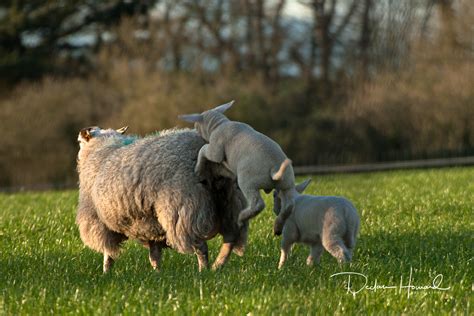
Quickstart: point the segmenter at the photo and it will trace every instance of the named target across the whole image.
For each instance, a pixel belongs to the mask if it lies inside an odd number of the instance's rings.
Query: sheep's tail
[[[286,158],[281,164],[279,169],[277,172],[273,173],[272,174],[272,179],[275,181],[277,181],[281,179],[286,169],[292,162],[290,159]]]
[[[344,237],[345,245],[350,249],[354,249],[355,247],[356,241],[360,226],[360,221],[358,217],[353,215],[353,214],[357,214],[355,209],[353,205],[348,209],[346,209],[346,214],[351,212],[351,215],[347,219],[348,229]]]

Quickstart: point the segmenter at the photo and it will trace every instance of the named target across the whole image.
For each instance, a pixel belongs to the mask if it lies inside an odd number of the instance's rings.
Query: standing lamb
[[[310,253],[307,259],[307,264],[312,265],[314,261],[319,264],[320,257],[324,248],[341,263],[349,262],[352,258],[352,253],[355,246],[360,223],[359,217],[355,208],[351,202],[345,198],[332,196],[322,196],[298,195],[295,200],[295,208],[293,213],[289,217],[284,225],[281,244],[281,254],[278,268],[281,269],[287,258],[292,245],[296,242],[306,243],[310,245]],[[274,211],[277,216],[280,212],[281,206],[281,199],[279,190],[274,190]],[[296,186],[296,190],[301,194],[312,179],[309,179],[304,182]]]
[[[221,164],[232,172],[237,178],[237,182],[247,201],[247,207],[239,214],[239,221],[244,222],[258,215],[266,206],[258,190],[262,189],[268,193],[274,188],[280,190],[283,203],[282,211],[275,221],[274,234],[280,235],[287,217],[291,214],[294,207],[294,199],[297,194],[294,185],[294,173],[290,161],[277,143],[268,137],[256,131],[250,126],[240,122],[230,121],[223,113],[231,107],[234,101],[225,104],[199,114],[181,115],[180,118],[188,122],[193,122],[197,131],[208,143],[200,149],[195,170],[198,175],[202,174],[205,169],[205,163],[209,161]]]
[[[159,268],[162,249],[169,246],[181,253],[193,252],[197,255],[200,271],[208,265],[208,248],[206,242],[218,233],[223,236],[224,243],[213,267],[218,268],[226,262],[232,250],[242,256],[246,241],[248,222],[241,228],[238,224],[238,215],[245,202],[244,198],[234,181],[219,176],[220,165],[215,164],[207,166],[208,171],[201,180],[193,173],[199,149],[205,144],[196,132],[189,130],[174,130],[164,131],[159,134],[142,138],[122,135],[126,129],[115,130],[92,127],[81,130],[78,137],[80,148],[78,155],[78,167],[80,187],[77,220],[81,238],[86,245],[104,255],[103,271],[108,272],[119,253],[121,243],[129,238],[141,241],[149,250],[150,263],[155,270]]]

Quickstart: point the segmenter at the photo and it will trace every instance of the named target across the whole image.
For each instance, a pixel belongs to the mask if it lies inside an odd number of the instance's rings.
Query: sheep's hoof
[[[216,271],[222,268],[223,264],[221,263],[214,263],[211,268],[212,271]]]
[[[159,272],[159,267],[157,263],[155,263],[151,262],[151,266],[154,271]]]
[[[235,247],[233,250],[233,251],[237,256],[242,257],[244,255],[245,249],[244,247]]]

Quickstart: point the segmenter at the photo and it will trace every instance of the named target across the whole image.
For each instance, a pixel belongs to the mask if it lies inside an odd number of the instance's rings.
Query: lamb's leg
[[[158,242],[154,241],[150,241],[148,242],[149,248],[149,260],[151,265],[154,270],[159,271],[159,267],[161,259],[162,251],[162,249],[167,245],[163,245],[163,243]]]
[[[204,240],[203,242],[194,246],[194,250],[198,260],[199,273],[200,272],[204,269],[207,269],[209,264],[208,261],[208,248],[207,244]]]
[[[311,245],[310,253],[308,257],[306,262],[308,266],[312,266],[314,263],[319,264],[321,255],[324,249],[322,245],[323,244],[318,243],[316,244]]]
[[[239,180],[239,186],[247,201],[247,207],[240,212],[238,220],[239,226],[242,226],[244,221],[246,221],[256,216],[265,208],[265,204],[262,198],[258,189],[250,189],[245,187],[241,185]]]
[[[278,269],[281,269],[286,261],[287,259],[293,243],[290,239],[286,238],[285,235],[284,235],[281,242],[281,253],[279,262],[278,267]]]
[[[323,234],[322,242],[324,247],[331,255],[337,259],[340,264],[348,262],[351,260],[351,255],[341,238],[337,235],[332,235],[329,233],[327,234]]]
[[[114,259],[106,252],[104,254],[103,267],[103,271],[104,275],[106,273],[110,270],[114,263]]]
[[[216,270],[221,267],[227,262],[234,247],[234,243],[230,242],[228,242],[222,244],[220,251],[212,267],[213,270]]]
[[[282,210],[275,220],[274,225],[274,234],[277,235],[281,235],[286,219],[290,216],[294,209],[294,199],[291,195],[291,192],[287,191],[283,193],[282,202]]]
[[[223,146],[216,145],[212,146],[209,144],[207,144],[202,147],[201,148],[198,154],[197,162],[195,168],[195,173],[200,176],[204,173],[205,162],[208,160],[212,162],[219,163],[221,163],[224,159],[224,155]]]
[[[201,148],[198,154],[197,162],[194,170],[197,175],[201,175],[203,172],[204,166],[207,159],[205,154],[208,144],[207,144],[202,147]]]
[[[297,240],[298,242],[299,235],[297,227],[293,221],[287,221],[286,225],[284,226],[283,231],[281,243],[281,254],[279,263],[278,267],[280,270],[287,259],[288,256],[292,246]]]

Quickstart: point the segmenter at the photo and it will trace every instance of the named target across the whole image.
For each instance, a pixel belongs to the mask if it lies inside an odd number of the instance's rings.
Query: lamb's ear
[[[187,122],[194,123],[198,122],[202,122],[203,120],[203,116],[200,114],[190,114],[186,115],[179,115],[178,118]]]
[[[312,179],[310,178],[301,183],[295,186],[295,188],[300,194],[303,193],[303,192],[309,184],[310,183]]]
[[[128,126],[125,126],[121,128],[116,130],[117,132],[121,134],[126,134],[124,133],[128,130]]]
[[[234,102],[234,100],[231,101],[225,104],[219,106],[213,109],[213,110],[217,111],[221,113],[223,113],[229,109],[230,108],[231,108]]]
[[[88,142],[92,137],[92,133],[91,132],[92,128],[90,127],[86,128],[84,128],[80,130],[80,138],[81,138]]]

